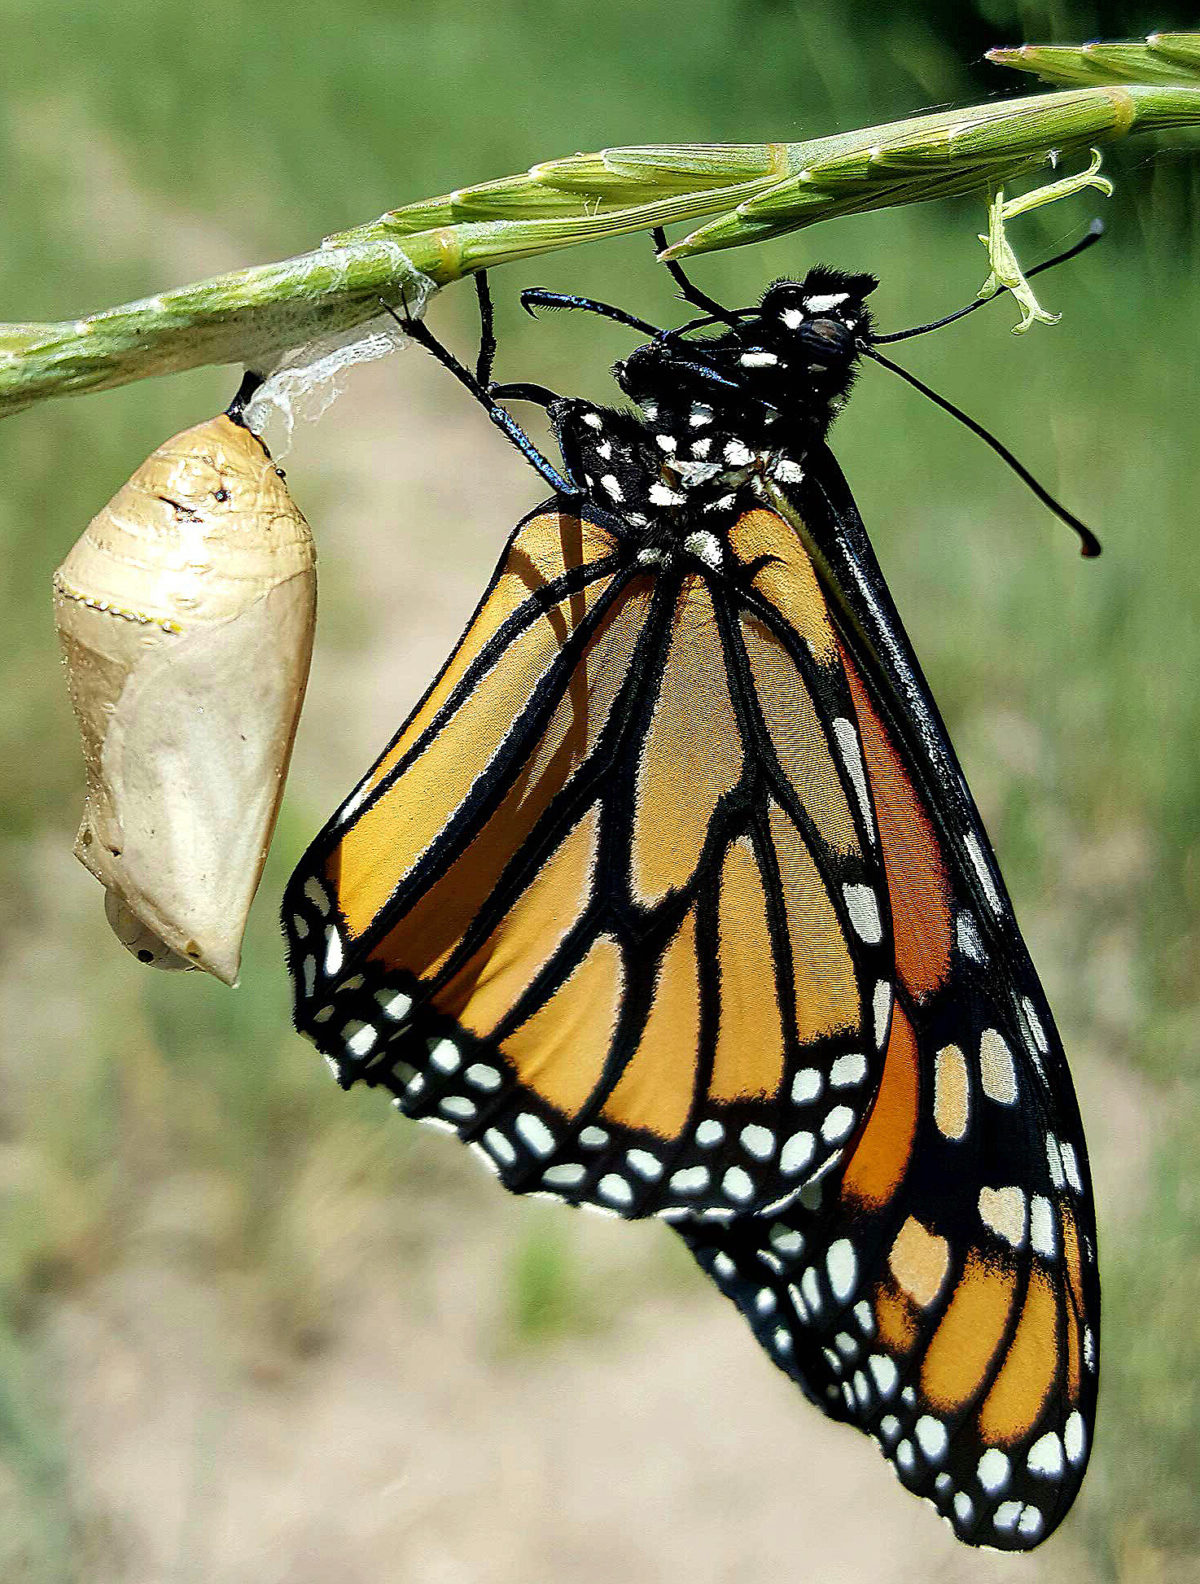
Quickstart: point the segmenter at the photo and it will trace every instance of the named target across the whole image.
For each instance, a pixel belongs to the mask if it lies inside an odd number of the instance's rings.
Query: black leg
[[[501,407],[470,371],[446,348],[442,345],[424,323],[413,318],[402,303],[403,315],[384,302],[383,307],[396,321],[404,332],[428,350],[472,395],[487,412],[490,419],[520,451],[555,492],[567,496],[577,496],[583,493],[578,486],[566,480],[548,459],[544,457],[512,416]]]
[[[607,318],[652,337],[658,337],[665,333],[657,327],[619,308],[593,299],[554,292],[538,288],[523,290],[520,299],[523,307],[531,314],[534,307],[541,306],[559,309],[580,309]]]
[[[486,390],[491,386],[496,347],[494,328],[494,311],[486,271],[478,271],[474,278],[481,321],[480,344],[476,367],[476,379],[481,388]]]
[[[684,300],[702,309],[717,322],[722,322],[736,328],[736,318],[719,303],[694,285],[687,277],[681,265],[673,261],[667,261],[665,267],[679,286]],[[669,246],[664,230],[661,226],[654,228],[651,234],[657,252],[662,252]]]
[[[558,394],[539,384],[529,382],[493,383],[488,388],[489,393],[494,399],[506,401],[519,400],[531,402],[547,409],[561,399]]]

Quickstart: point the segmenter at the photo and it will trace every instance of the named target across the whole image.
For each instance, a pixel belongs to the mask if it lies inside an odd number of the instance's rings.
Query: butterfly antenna
[[[1004,444],[981,424],[908,371],[878,352],[869,343],[861,346],[863,354],[899,376],[978,436],[1009,466],[1043,504],[1079,536],[1083,557],[1095,557],[1101,553],[1101,543],[1088,527],[1050,494]]]
[[[996,299],[989,297],[976,299],[966,306],[932,322],[905,330],[871,337],[871,345],[877,345],[898,342],[936,330],[967,316]],[[1070,248],[1026,271],[1027,279],[1071,260],[1095,244],[1104,233],[1104,222],[1097,217],[1092,221],[1087,234]]]

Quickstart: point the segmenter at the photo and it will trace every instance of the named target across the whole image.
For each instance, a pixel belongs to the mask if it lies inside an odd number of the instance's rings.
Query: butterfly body
[[[974,807],[825,435],[854,378],[873,278],[821,272],[770,287],[759,308],[705,341],[650,339],[615,370],[638,414],[556,398],[548,410],[576,496],[548,503],[515,531],[463,639],[405,726],[303,859],[283,904],[299,1026],[327,1056],[341,1080],[384,1086],[402,1111],[459,1133],[511,1190],[672,1222],[775,1359],[825,1411],[872,1433],[906,1485],[931,1499],[963,1540],[1018,1549],[1039,1543],[1069,1507],[1086,1461],[1097,1379],[1098,1287],[1087,1159],[1065,1059]]]

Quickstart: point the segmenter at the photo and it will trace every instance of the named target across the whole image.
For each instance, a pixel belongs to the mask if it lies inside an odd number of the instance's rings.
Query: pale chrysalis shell
[[[237,979],[244,927],[272,835],[308,674],[317,597],[312,535],[263,445],[250,431],[224,414],[177,436],[156,450],[93,521],[54,575],[54,607],[74,708],[82,734],[88,789],[75,855],[107,887],[106,913],[117,936],[141,961],[168,968],[201,967],[230,985]]]

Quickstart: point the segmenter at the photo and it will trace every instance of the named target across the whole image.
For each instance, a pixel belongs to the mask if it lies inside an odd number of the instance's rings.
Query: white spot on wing
[[[774,1133],[767,1127],[757,1124],[750,1124],[742,1129],[740,1137],[744,1149],[758,1160],[766,1160],[772,1155],[776,1142]]]
[[[895,1363],[888,1355],[872,1354],[868,1360],[868,1365],[880,1395],[885,1398],[892,1397],[898,1384],[899,1374]]]
[[[674,1173],[670,1180],[670,1186],[675,1192],[683,1194],[695,1194],[704,1190],[709,1185],[710,1175],[708,1169],[702,1166],[693,1166]]]
[[[995,1029],[986,1029],[981,1037],[980,1050],[980,1065],[981,1081],[984,1092],[989,1098],[1001,1104],[1012,1105],[1017,1099],[1016,1073],[1012,1055],[1008,1045],[1001,1034]]]
[[[338,973],[342,966],[344,958],[342,941],[339,933],[334,925],[330,924],[326,929],[326,936],[327,940],[324,964],[324,971],[327,976],[332,976]]]
[[[1027,1457],[1027,1467],[1031,1473],[1044,1478],[1057,1478],[1063,1473],[1064,1467],[1063,1445],[1057,1433],[1050,1431],[1038,1439],[1029,1450]]]
[[[965,841],[966,849],[992,911],[998,916],[1002,913],[1002,903],[988,864],[977,835],[973,832],[968,832]]]
[[[411,997],[399,991],[378,990],[375,994],[375,998],[384,1016],[395,1022],[401,1021],[407,1014],[412,1004]]]
[[[347,1048],[354,1056],[363,1057],[370,1051],[376,1042],[377,1032],[373,1026],[353,1019],[344,1026],[342,1032]]]
[[[633,1191],[629,1183],[618,1174],[610,1173],[602,1177],[598,1185],[598,1194],[611,1204],[621,1207],[628,1207],[633,1201]]]
[[[835,1298],[844,1303],[853,1293],[857,1280],[857,1259],[853,1245],[849,1239],[842,1238],[831,1244],[826,1256],[826,1266],[831,1288]]]
[[[454,1042],[448,1038],[442,1038],[430,1044],[429,1051],[430,1063],[440,1071],[448,1074],[454,1072],[460,1064],[461,1058],[458,1048]]]
[[[581,1163],[562,1163],[549,1167],[543,1174],[543,1182],[552,1188],[575,1188],[582,1182],[586,1174],[586,1168]]]
[[[483,1137],[483,1143],[492,1155],[505,1165],[512,1165],[516,1158],[516,1151],[510,1140],[497,1129],[492,1128],[486,1131]]]
[[[867,1059],[862,1053],[846,1053],[835,1060],[830,1071],[830,1080],[833,1087],[843,1088],[857,1086],[865,1079],[867,1072]]]
[[[642,1149],[632,1149],[627,1152],[626,1159],[629,1166],[637,1175],[648,1181],[654,1181],[661,1177],[664,1168],[662,1162],[654,1155]]]
[[[847,773],[854,788],[863,821],[868,837],[874,842],[875,832],[873,816],[867,787],[865,771],[857,730],[853,723],[845,717],[836,717],[833,722],[833,728]]]
[[[792,1084],[791,1097],[794,1104],[805,1104],[816,1098],[820,1094],[823,1084],[821,1073],[816,1068],[804,1068],[797,1072]]]
[[[881,980],[877,982],[873,1000],[873,1009],[875,1040],[878,1048],[882,1049],[888,1034],[892,1003],[892,988],[886,981]]]
[[[956,919],[956,937],[959,950],[966,956],[976,962],[981,963],[987,959],[976,921],[970,912],[964,910],[959,912]]]
[[[977,1477],[982,1488],[990,1495],[997,1495],[1007,1486],[1010,1475],[1010,1461],[1007,1455],[997,1447],[991,1447],[980,1458],[977,1469]]]
[[[945,1425],[939,1420],[929,1415],[924,1415],[918,1418],[914,1426],[914,1433],[919,1446],[929,1462],[940,1462],[944,1457],[948,1448],[948,1435]]]
[[[785,1176],[793,1176],[804,1170],[812,1160],[815,1146],[813,1133],[802,1131],[793,1135],[784,1144],[780,1154],[780,1168]]]
[[[882,927],[876,894],[870,886],[859,884],[848,884],[843,886],[843,894],[851,921],[860,938],[869,944],[878,944],[882,938]]]
[[[1032,1198],[1030,1212],[1030,1239],[1033,1250],[1044,1258],[1053,1259],[1057,1252],[1054,1211],[1051,1202],[1043,1196],[1036,1195]]]
[[[555,1138],[551,1130],[542,1119],[531,1113],[522,1113],[517,1116],[515,1123],[516,1131],[533,1153],[543,1158],[551,1154],[555,1147]]]
[[[821,1134],[825,1141],[830,1144],[841,1142],[852,1130],[855,1124],[855,1115],[851,1108],[844,1106],[838,1106],[829,1111],[821,1126]]]

